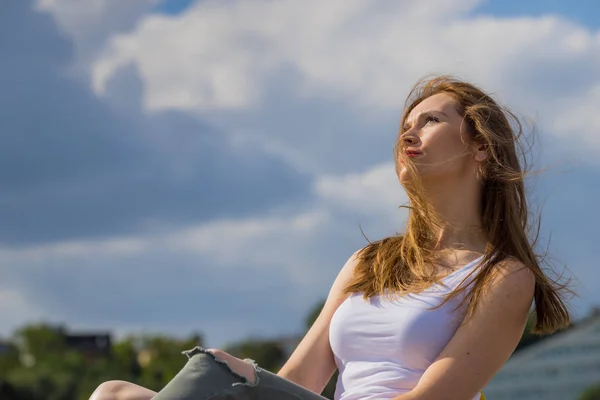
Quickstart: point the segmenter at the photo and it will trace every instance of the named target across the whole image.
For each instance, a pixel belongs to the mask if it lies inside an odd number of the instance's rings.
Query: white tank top
[[[377,296],[365,301],[361,294],[352,294],[338,308],[332,317],[329,333],[331,346],[339,373],[334,400],[375,400],[390,399],[413,389],[425,371],[435,360],[450,340],[461,323],[462,314],[455,310],[464,294],[453,298],[441,307],[433,310],[428,309],[440,304],[446,295],[454,290],[482,260],[482,256],[442,279],[440,283],[432,286],[420,293],[407,295],[390,300],[383,296]],[[463,285],[470,284],[475,275],[472,275]]]

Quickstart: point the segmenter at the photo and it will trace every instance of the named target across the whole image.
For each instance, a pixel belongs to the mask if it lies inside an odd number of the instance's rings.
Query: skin
[[[393,400],[472,400],[506,362],[516,347],[522,335],[533,297],[535,281],[530,271],[518,262],[511,262],[498,267],[498,273],[491,283],[489,290],[478,305],[472,318],[460,327],[443,351],[425,372],[415,388],[411,392],[394,397]]]
[[[451,340],[439,356],[426,371],[417,385],[411,392],[397,396],[393,400],[469,400],[474,398],[477,394],[499,370],[515,349],[522,335],[533,299],[535,278],[525,266],[515,259],[497,266],[497,272],[471,318],[459,328]],[[412,110],[401,133],[400,138],[405,148],[421,151],[422,155],[411,158],[420,174],[428,197],[434,209],[444,220],[452,223],[453,228],[442,229],[439,233],[438,249],[443,250],[451,249],[458,243],[469,253],[482,253],[485,249],[485,237],[477,229],[481,227],[480,208],[481,185],[477,177],[478,164],[488,159],[484,147],[472,141],[450,95],[442,93],[426,98]],[[402,182],[407,180],[406,168],[401,166],[398,176]],[[461,250],[454,253],[459,260]]]
[[[427,193],[428,200],[442,219],[450,224],[453,228],[446,228],[439,232],[439,249],[451,248],[460,243],[462,247],[482,254],[485,250],[486,240],[481,231],[481,206],[479,200],[481,196],[481,183],[476,176],[481,163],[487,159],[487,154],[482,146],[470,140],[470,134],[466,131],[462,116],[457,111],[453,98],[449,94],[441,93],[425,99],[414,108],[408,116],[400,134],[400,140],[404,150],[422,151],[421,155],[409,158],[416,167]],[[400,169],[398,174],[401,183],[406,184],[410,178],[404,163],[405,157],[401,152],[399,156]]]
[[[421,155],[410,159],[415,165],[422,179],[427,195],[434,209],[444,221],[452,222],[452,228],[445,228],[439,231],[438,250],[446,255],[438,267],[442,276],[475,259],[485,251],[486,239],[479,229],[481,225],[479,203],[481,185],[477,177],[478,165],[487,158],[484,147],[470,141],[452,97],[442,93],[427,98],[412,110],[400,134],[402,148],[420,151]],[[415,388],[408,393],[397,396],[393,400],[472,400],[503,365],[515,349],[521,337],[533,299],[535,279],[532,273],[518,261],[512,260],[497,266],[497,272],[471,319],[461,326],[439,356],[425,372]],[[328,335],[330,321],[335,311],[347,296],[342,291],[350,280],[357,262],[356,253],[347,260],[333,284],[324,307],[316,321],[278,374],[278,375],[320,394],[336,369]],[[135,385],[120,381],[111,381],[101,385],[91,400],[149,400],[155,393]],[[226,359],[234,371],[253,381],[254,373],[250,365],[224,352],[213,350],[217,356]],[[401,161],[398,173],[401,184],[406,184],[409,177]]]
[[[98,386],[91,396],[89,400],[150,400],[157,393],[144,387],[125,381],[114,380],[105,382]]]
[[[485,251],[485,237],[476,229],[481,226],[479,202],[481,186],[477,178],[478,165],[488,158],[483,147],[470,141],[452,97],[446,94],[439,94],[427,98],[413,109],[400,136],[404,148],[421,151],[422,155],[412,158],[419,173],[434,210],[446,221],[452,222],[453,228],[445,228],[439,232],[438,250],[449,252],[454,263],[450,268],[464,265]],[[535,279],[532,273],[519,262],[513,260],[497,266],[497,273],[471,319],[460,327],[436,361],[427,369],[419,383],[411,392],[397,396],[394,400],[472,400],[509,358],[521,338],[533,298]],[[344,299],[342,292],[352,275],[357,260],[354,255],[348,261],[336,279],[322,313],[290,359],[280,372],[281,376],[294,381],[316,392],[321,392],[335,369],[327,332],[332,315]],[[405,167],[401,165],[398,178],[405,184],[409,178]],[[439,273],[444,276],[448,271],[444,270]],[[460,243],[460,250],[454,247]]]

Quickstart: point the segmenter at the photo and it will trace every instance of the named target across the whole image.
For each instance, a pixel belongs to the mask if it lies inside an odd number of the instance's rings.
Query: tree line
[[[40,323],[25,326],[15,331],[10,341],[13,345],[0,352],[0,400],[88,400],[93,391],[100,383],[110,380],[125,380],[158,391],[168,383],[182,367],[187,359],[180,353],[198,345],[204,346],[202,335],[195,334],[185,338],[175,338],[163,335],[132,335],[112,343],[107,353],[91,354],[70,345],[63,331],[49,324]],[[275,372],[281,368],[289,356],[285,344],[277,339],[249,338],[222,348],[237,357],[254,359],[262,368]],[[525,347],[540,339],[528,332],[535,320],[531,317],[518,348]],[[323,306],[322,300],[306,316],[304,325],[306,330],[313,324]],[[579,400],[600,400],[600,385],[590,388]],[[337,376],[337,371],[323,391],[322,395],[332,400]]]
[[[71,345],[65,332],[53,325],[44,323],[38,323],[25,326],[15,331],[9,341],[12,345],[4,348],[0,353],[0,400],[88,400],[93,391],[100,383],[110,380],[126,380],[157,391],[166,385],[184,365],[186,358],[181,352],[199,345],[204,346],[202,335],[194,334],[184,338],[175,338],[164,335],[132,335],[111,343],[108,352],[91,354]],[[276,372],[282,367],[289,355],[285,345],[277,339],[250,338],[227,346],[222,349],[240,358],[252,358],[263,368]],[[307,316],[305,322],[306,330],[311,326],[324,304],[320,301]],[[322,394],[329,398],[333,398],[335,383],[335,376]]]

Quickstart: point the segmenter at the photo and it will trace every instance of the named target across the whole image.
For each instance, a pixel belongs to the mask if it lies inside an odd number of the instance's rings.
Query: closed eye
[[[427,115],[425,118],[426,123],[433,122],[440,122],[440,119],[438,117],[431,115]]]
[[[423,126],[431,122],[438,123],[440,122],[440,119],[436,116],[427,112],[424,112],[419,115],[418,120],[420,121],[419,125]],[[413,126],[409,123],[406,123],[402,128],[401,133],[403,133],[409,130]]]

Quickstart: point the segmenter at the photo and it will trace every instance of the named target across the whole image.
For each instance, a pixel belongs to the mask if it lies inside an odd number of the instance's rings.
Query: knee
[[[245,378],[249,382],[253,384],[258,381],[257,373],[253,365],[248,362],[242,360],[226,352],[218,349],[208,349],[207,351],[211,353],[216,359],[227,362],[229,369],[239,375]]]
[[[124,390],[128,383],[124,381],[113,380],[104,382],[97,387],[90,398],[90,400],[124,400],[122,394]]]
[[[213,355],[216,359],[227,362],[230,366],[231,368],[232,366],[235,371],[237,365],[242,362],[242,360],[224,351],[217,349],[207,349],[207,351]]]
[[[233,356],[226,352],[218,349],[207,349],[207,351],[211,353],[215,358],[226,361],[229,361]]]

